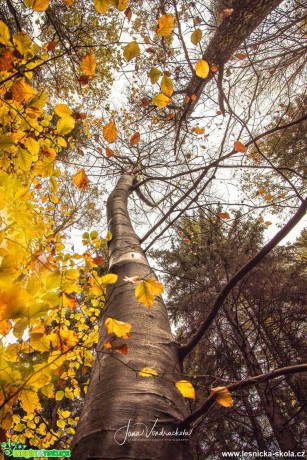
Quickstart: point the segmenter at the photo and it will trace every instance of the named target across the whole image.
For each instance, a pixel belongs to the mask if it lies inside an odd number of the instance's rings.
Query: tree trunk
[[[282,451],[286,451],[290,450],[295,451],[298,447],[297,442],[294,437],[292,432],[287,424],[283,414],[275,400],[269,381],[257,384],[256,389],[258,394],[263,408],[268,419],[277,442]],[[251,376],[262,374],[262,370],[256,357],[242,329],[236,320],[235,316],[228,305],[225,309],[226,315],[231,325],[235,340],[239,347],[244,357],[248,371]]]
[[[153,277],[153,273],[139,244],[139,240],[132,227],[127,208],[127,202],[132,189],[133,176],[124,173],[108,200],[107,207],[109,228],[112,234],[112,239],[109,249],[110,262],[109,271],[118,275],[117,283],[108,288],[105,308],[102,320],[96,360],[93,367],[91,379],[84,407],[73,443],[72,452],[72,460],[107,459],[170,459],[187,460],[193,458],[189,437],[176,435],[170,436],[157,435],[164,427],[164,433],[176,431],[177,423],[186,416],[186,408],[184,399],[175,387],[174,382],[181,379],[178,348],[172,337],[166,309],[162,298],[156,298],[153,308],[146,308],[137,301],[135,295],[135,285],[123,281],[124,276]],[[127,343],[129,350],[127,355],[107,352],[103,346],[108,338],[104,324],[107,317],[132,324],[130,339],[116,339],[115,344]],[[158,377],[140,377],[136,371],[146,367],[154,370],[158,373]],[[144,431],[142,435],[132,437],[128,435],[125,440],[128,426],[131,433]]]

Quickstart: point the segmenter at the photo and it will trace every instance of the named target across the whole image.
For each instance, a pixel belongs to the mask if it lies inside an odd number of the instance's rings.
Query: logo
[[[69,458],[71,455],[71,450],[41,449],[39,450],[27,449],[25,445],[22,444],[18,441],[14,442],[9,439],[8,442],[1,442],[1,448],[4,453],[7,457],[20,458],[47,458],[51,457],[54,458],[65,457]]]

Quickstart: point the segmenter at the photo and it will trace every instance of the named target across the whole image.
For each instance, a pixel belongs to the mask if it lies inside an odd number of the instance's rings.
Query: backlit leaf
[[[133,146],[138,144],[140,140],[140,134],[141,133],[137,132],[133,134],[130,139],[130,145],[132,145]]]
[[[140,51],[141,52],[138,44],[136,41],[132,41],[132,42],[125,46],[124,49],[123,54],[126,61],[129,62],[134,58],[140,55]]]
[[[35,90],[28,84],[23,80],[20,80],[12,85],[11,90],[13,98],[16,102],[25,103],[29,102],[36,94]]]
[[[107,11],[109,7],[110,2],[108,1],[110,0],[94,0],[94,6],[98,13],[105,14]]]
[[[171,14],[166,14],[164,15],[163,15],[159,18],[158,23],[156,30],[157,35],[161,36],[162,37],[170,35],[172,33],[174,26],[174,16]]]
[[[163,108],[167,106],[171,101],[171,99],[165,95],[161,93],[157,95],[152,99],[153,104],[157,106],[158,107]]]
[[[80,169],[73,177],[73,181],[76,186],[80,189],[82,190],[86,189],[86,188],[90,181],[84,170],[85,169]]]
[[[65,116],[59,119],[56,126],[58,134],[63,135],[65,135],[69,133],[74,129],[75,125],[75,121],[73,117],[71,116]]]
[[[200,59],[196,64],[195,69],[196,75],[201,78],[206,79],[210,71],[210,67],[208,63],[204,60]]]
[[[149,76],[152,84],[156,83],[157,82],[159,78],[162,73],[160,70],[152,66],[149,72]]]
[[[117,138],[118,133],[115,122],[113,120],[103,127],[103,136],[106,141],[110,143],[114,143]]]
[[[196,45],[201,41],[202,37],[202,32],[198,27],[191,35],[191,40],[192,44]]]
[[[129,338],[129,334],[132,328],[131,324],[115,320],[113,318],[109,318],[105,321],[105,325],[107,329],[107,333],[110,334],[114,334],[118,337],[125,338],[125,339]]]
[[[38,411],[41,407],[39,400],[38,394],[34,391],[29,389],[25,389],[20,392],[19,397],[20,404],[22,408],[28,415],[30,414],[34,414],[37,409]]]
[[[96,62],[95,57],[93,54],[89,54],[83,58],[82,61],[82,70],[84,73],[85,74],[89,76],[93,76],[95,74],[96,68]]]
[[[65,104],[57,104],[54,109],[55,114],[62,118],[68,116],[70,116],[72,113],[71,109]]]
[[[171,97],[173,93],[173,85],[172,81],[168,76],[164,75],[161,81],[160,87],[163,94],[169,97]]]
[[[163,285],[153,278],[151,278],[141,282],[136,288],[135,291],[135,295],[138,301],[144,305],[146,307],[150,307],[154,304],[155,298],[158,295],[162,294],[164,290]]]
[[[156,371],[146,367],[142,368],[138,373],[141,377],[152,377],[156,375],[158,375]]]
[[[247,148],[246,146],[239,141],[235,141],[234,144],[234,148],[237,152],[241,152],[242,153],[246,152]]]
[[[214,394],[214,396],[217,402],[221,405],[225,407],[231,407],[233,404],[233,400],[231,395],[227,387],[216,387],[211,389],[211,394]]]
[[[0,43],[6,46],[10,46],[11,45],[10,38],[10,34],[9,29],[6,24],[2,21],[0,21]]]
[[[196,396],[194,387],[193,386],[189,381],[186,380],[176,381],[175,385],[181,394],[186,398],[192,399],[195,400]]]

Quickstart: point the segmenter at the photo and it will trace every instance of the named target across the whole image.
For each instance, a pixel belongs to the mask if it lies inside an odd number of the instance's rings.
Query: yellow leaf
[[[158,21],[158,26],[157,24],[156,32],[158,36],[167,36],[171,34],[174,27],[174,16],[171,14],[165,14],[160,17]]]
[[[167,106],[171,101],[171,99],[165,95],[161,93],[157,95],[152,99],[153,104],[157,106],[158,107],[163,108]]]
[[[128,0],[118,0],[117,5],[117,9],[120,11],[122,11],[126,9],[128,5]]]
[[[39,400],[38,395],[35,391],[28,389],[24,389],[19,393],[19,398],[20,404],[22,408],[28,415],[33,414],[34,414],[36,410],[40,410],[41,406]]]
[[[73,117],[71,116],[65,116],[59,119],[56,126],[58,134],[63,135],[65,135],[69,133],[74,129],[75,125],[75,121]]]
[[[24,103],[28,103],[30,99],[37,95],[36,94],[35,90],[28,84],[23,80],[21,80],[12,85],[11,90],[13,98],[16,102]]]
[[[20,33],[16,33],[13,37],[13,42],[18,51],[22,56],[27,57],[28,51],[29,53],[29,48],[31,47],[32,41],[29,35],[24,32],[18,32]]]
[[[115,122],[113,120],[103,127],[103,136],[106,141],[110,143],[114,143],[117,138],[118,133]]]
[[[176,381],[175,385],[181,394],[186,398],[193,399],[194,401],[196,397],[195,393],[195,390],[193,386],[189,381],[186,380]]]
[[[107,0],[94,0],[94,6],[98,13],[105,14],[107,11],[109,7],[110,2]]]
[[[230,217],[229,213],[227,212],[221,212],[217,214],[220,219],[229,219]]]
[[[157,82],[159,78],[162,73],[160,70],[154,67],[152,67],[149,72],[149,76],[152,84],[156,83]]]
[[[0,43],[6,46],[10,46],[11,45],[10,38],[10,34],[9,29],[6,24],[2,21],[0,21]]]
[[[64,397],[64,391],[60,390],[56,392],[56,396],[55,397],[56,401],[61,401]]]
[[[19,147],[18,150],[18,155],[16,160],[16,164],[20,167],[21,170],[26,172],[29,171],[32,165],[33,159],[31,153],[28,151]]]
[[[104,275],[101,279],[101,283],[104,284],[113,284],[117,282],[118,276],[118,275],[109,273],[111,274]]]
[[[201,41],[202,37],[202,32],[198,27],[191,35],[191,40],[192,44],[196,45]]]
[[[168,76],[164,75],[161,81],[160,87],[163,94],[169,97],[171,97],[173,93],[173,85],[172,81]]]
[[[233,404],[233,400],[231,395],[227,387],[216,387],[211,389],[211,394],[214,394],[214,396],[217,402],[221,405],[225,407],[231,407]]]
[[[96,68],[96,62],[95,57],[93,54],[89,54],[83,58],[82,61],[82,70],[85,74],[89,76],[93,76],[95,74]]]
[[[84,169],[80,169],[73,177],[73,181],[76,186],[80,189],[82,190],[86,189],[86,188],[90,181],[89,181],[88,177],[85,172]]]
[[[105,321],[105,325],[107,329],[107,333],[110,334],[114,334],[118,337],[124,338],[127,339],[129,338],[129,334],[132,328],[131,324],[115,320],[111,318],[109,318]]]
[[[136,288],[135,291],[135,295],[138,301],[144,305],[146,307],[151,307],[154,303],[156,295],[159,295],[163,293],[164,289],[163,290],[163,285],[153,278],[151,278],[141,282]]]
[[[56,424],[59,428],[64,429],[66,425],[65,421],[63,419],[61,420],[57,420]]]
[[[141,369],[138,373],[140,376],[145,377],[151,377],[157,375],[158,375],[156,371],[146,367],[145,367]]]
[[[244,153],[247,149],[247,147],[239,141],[235,141],[234,144],[234,149],[238,152]]]
[[[209,64],[204,60],[200,59],[196,64],[195,69],[196,75],[199,77],[204,79],[207,78],[208,74],[209,74],[210,70]]]
[[[136,41],[132,41],[132,42],[125,46],[124,48],[123,55],[126,61],[129,62],[134,58],[140,55],[140,49],[138,44]]]
[[[55,114],[62,118],[68,116],[70,116],[72,113],[71,109],[65,104],[57,104],[54,109]]]
[[[30,137],[26,139],[25,144],[26,149],[31,153],[33,161],[35,161],[37,160],[37,156],[40,149],[39,143],[34,139]]]
[[[38,12],[42,12],[47,10],[49,6],[49,0],[24,0],[25,5],[32,8],[33,10]]]

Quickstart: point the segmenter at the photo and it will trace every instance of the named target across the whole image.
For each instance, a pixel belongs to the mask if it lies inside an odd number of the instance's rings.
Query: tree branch
[[[253,386],[258,384],[258,383],[267,381],[279,377],[307,371],[307,363],[302,363],[295,365],[281,368],[243,380],[235,382],[231,384],[224,386],[230,391],[239,390]],[[215,403],[215,395],[211,394],[204,402],[200,407],[193,412],[182,421],[181,426],[187,427],[193,422],[208,412]]]

